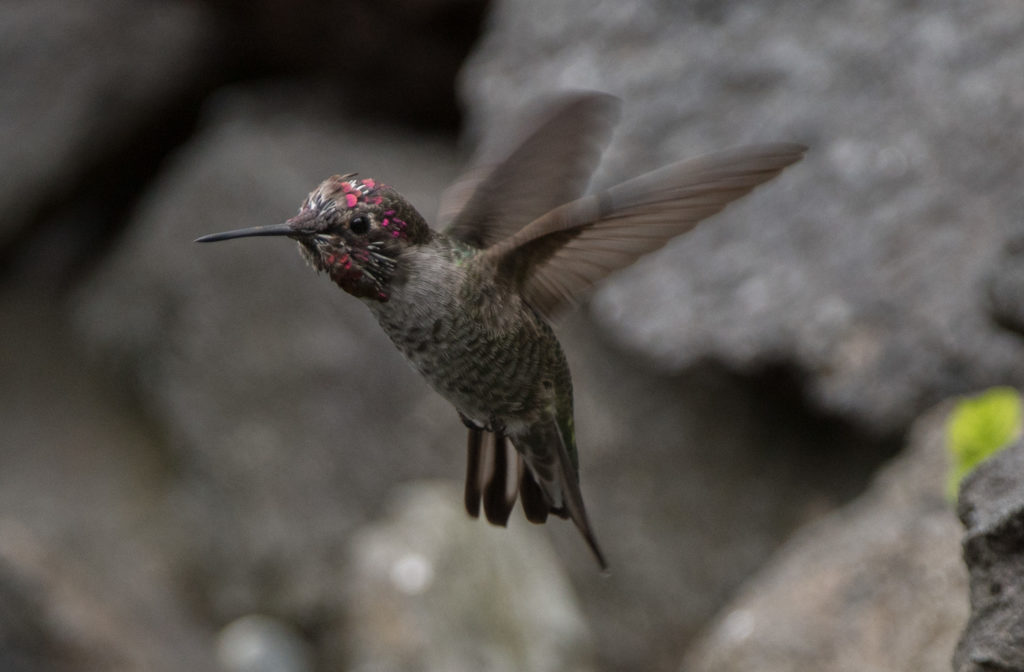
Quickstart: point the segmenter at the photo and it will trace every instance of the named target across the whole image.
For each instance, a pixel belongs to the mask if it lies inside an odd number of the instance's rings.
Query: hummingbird
[[[288,221],[203,236],[196,243],[256,236],[282,236],[294,240],[307,263],[367,306],[391,341],[430,385],[453,405],[468,432],[464,504],[469,516],[478,517],[482,506],[487,521],[504,527],[518,498],[528,521],[544,524],[550,514],[573,522],[603,570],[608,566],[588,518],[580,488],[570,369],[550,321],[596,282],[682,234],[802,158],[807,147],[791,143],[756,144],[713,153],[669,165],[595,193],[584,194],[616,121],[620,104],[616,97],[596,92],[576,92],[552,101],[518,145],[501,162],[479,165],[445,191],[439,211],[440,229],[434,229],[395,188],[355,173],[330,176],[315,188]]]

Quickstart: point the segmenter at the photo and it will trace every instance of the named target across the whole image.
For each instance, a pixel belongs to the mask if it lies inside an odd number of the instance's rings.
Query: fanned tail
[[[514,451],[505,435],[471,427],[468,435],[467,450],[468,454],[465,490],[465,505],[468,514],[475,518],[479,516],[480,505],[482,500],[485,517],[492,524],[505,527],[516,500],[518,488],[517,482],[510,479],[509,463]]]
[[[517,454],[517,467],[519,475],[519,491],[525,516],[531,522],[537,524],[545,523],[551,510],[542,490],[530,469],[526,466],[522,456]],[[564,514],[560,510],[554,512],[564,518]]]
[[[540,431],[529,439],[544,438],[544,442],[527,441],[528,453],[512,448],[506,435],[470,427],[467,445],[468,456],[465,489],[465,504],[468,515],[478,518],[482,501],[485,517],[491,524],[506,526],[518,494],[521,498],[525,517],[532,523],[543,524],[550,515],[571,519],[586,541],[602,570],[607,569],[607,563],[589,523],[581,494],[577,474],[558,432]],[[516,462],[516,471],[513,479],[509,467],[513,454]]]

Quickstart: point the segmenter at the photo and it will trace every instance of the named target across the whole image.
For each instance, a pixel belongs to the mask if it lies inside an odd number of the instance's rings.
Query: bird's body
[[[440,234],[430,247],[403,254],[400,264],[409,269],[407,281],[394,285],[387,302],[367,301],[369,307],[392,342],[439,393],[451,402],[467,421],[478,427],[501,428],[513,433],[554,401],[554,380],[568,385],[568,368],[560,346],[550,326],[511,287],[486,277],[485,261],[479,253],[463,250]],[[545,388],[543,382],[553,383]]]
[[[616,103],[609,95],[581,94],[564,100],[504,162],[474,174],[455,187],[443,209],[450,220],[444,231],[434,231],[398,192],[373,180],[347,175],[328,178],[310,194],[295,217],[282,224],[202,237],[201,242],[255,235],[283,235],[296,239],[305,258],[347,292],[366,303],[394,344],[434,389],[452,403],[469,430],[466,509],[476,517],[482,500],[487,520],[504,526],[518,495],[529,520],[542,523],[550,513],[573,520],[602,566],[606,566],[588,520],[579,487],[571,376],[562,349],[547,320],[596,281],[687,230],[801,158],[804,148],[790,144],[758,145],[714,154],[663,168],[590,196],[580,197],[613,120]]]

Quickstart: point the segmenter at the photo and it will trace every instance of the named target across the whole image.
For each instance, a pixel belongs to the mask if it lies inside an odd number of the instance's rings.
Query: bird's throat
[[[323,259],[324,269],[336,285],[354,297],[382,302],[386,302],[390,298],[389,294],[380,283],[366,273],[353,263],[349,253],[327,254]]]

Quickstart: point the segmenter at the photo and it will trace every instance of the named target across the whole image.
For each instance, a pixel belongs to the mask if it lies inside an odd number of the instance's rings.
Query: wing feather
[[[439,216],[442,225],[447,224],[448,235],[479,248],[484,248],[505,238],[552,209],[579,197],[584,191],[606,145],[618,116],[619,100],[610,95],[592,92],[581,92],[563,95],[548,105],[545,117],[503,162],[477,167],[454,183],[443,195]]]
[[[802,158],[806,148],[793,143],[776,143],[735,148],[676,163],[619,184],[599,193],[586,196],[551,210],[512,235],[487,249],[485,255],[502,274],[509,273],[518,284],[523,297],[540,312],[550,317],[603,277],[630,264],[639,257],[660,248],[671,238],[691,230],[700,222]]]

